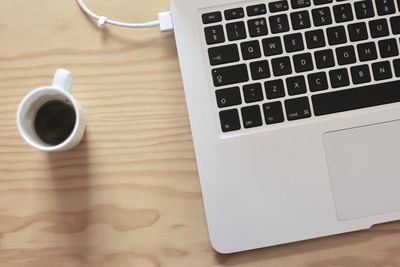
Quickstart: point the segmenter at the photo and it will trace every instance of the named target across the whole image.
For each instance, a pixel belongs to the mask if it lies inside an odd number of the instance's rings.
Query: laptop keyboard
[[[400,61],[399,57],[400,11],[400,0],[351,1],[327,0],[293,0],[291,1],[266,1],[251,5],[246,5],[203,13],[201,19],[204,26],[204,39],[207,47],[212,81],[215,91],[215,97],[222,133],[300,120],[342,112],[400,102]]]

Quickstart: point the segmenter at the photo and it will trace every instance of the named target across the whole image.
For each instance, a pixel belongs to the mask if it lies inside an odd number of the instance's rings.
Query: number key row
[[[250,37],[264,36],[269,34],[266,18],[262,17],[261,18],[251,19],[247,21],[247,26]],[[226,24],[226,31],[228,40],[231,41],[246,39],[247,35],[245,22],[240,21]],[[225,42],[225,35],[223,25],[208,26],[204,30],[207,44],[211,45]],[[281,14],[269,17],[269,24],[271,32],[274,34],[290,31],[288,16],[285,14]],[[290,17],[292,21],[292,26],[294,30],[306,29],[311,27],[311,23],[308,11],[301,11],[290,14]],[[327,15],[320,15],[318,18],[318,24],[322,25],[330,20],[324,16]]]

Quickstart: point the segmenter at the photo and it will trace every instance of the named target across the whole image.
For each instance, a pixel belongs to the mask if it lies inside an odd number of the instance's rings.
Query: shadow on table
[[[54,202],[51,205],[57,209],[50,212],[49,219],[53,226],[49,227],[46,231],[56,234],[56,238],[62,239],[62,243],[58,244],[69,253],[81,253],[85,254],[90,242],[88,234],[86,230],[90,223],[90,212],[91,208],[90,197],[90,182],[91,177],[90,173],[89,156],[89,134],[87,130],[81,143],[76,147],[69,151],[53,153],[48,154],[49,169],[52,181],[52,190]]]
[[[399,233],[399,227],[392,229],[394,225],[400,225],[400,222],[392,222],[381,225],[378,225],[368,230],[315,239],[314,240],[304,241],[267,248],[227,255],[215,253],[215,258],[217,263],[223,266],[233,266],[259,262],[263,261],[284,259],[292,256],[307,254],[310,259],[312,259],[312,253],[327,250],[333,255],[332,249],[344,248],[367,243],[377,236],[391,235],[395,233]],[[350,254],[336,257],[332,259],[318,259],[318,257],[310,261],[310,267],[318,267],[322,266],[329,267],[333,267],[342,266],[343,262],[346,262],[346,266],[387,266],[397,266],[388,264],[389,262],[382,263],[380,258],[373,265],[367,257],[361,258]],[[400,247],[384,250],[389,254],[393,254],[393,261],[397,258],[400,253]],[[367,251],[371,248],[369,247],[364,249]]]

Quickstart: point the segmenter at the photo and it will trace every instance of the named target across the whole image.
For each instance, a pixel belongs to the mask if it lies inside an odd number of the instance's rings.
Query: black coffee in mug
[[[60,100],[51,100],[42,105],[37,112],[34,121],[34,128],[39,138],[45,143],[49,145],[54,146],[58,145],[66,141],[73,131],[76,123],[76,114],[74,109],[72,105]]]

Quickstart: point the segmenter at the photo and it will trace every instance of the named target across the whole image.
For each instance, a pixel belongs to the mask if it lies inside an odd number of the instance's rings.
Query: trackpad
[[[385,123],[327,133],[323,136],[337,213],[339,220],[347,220],[392,212],[400,210],[400,121],[394,121]]]

